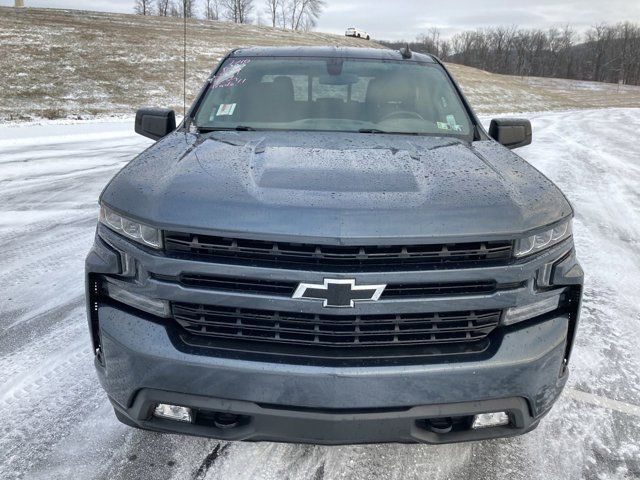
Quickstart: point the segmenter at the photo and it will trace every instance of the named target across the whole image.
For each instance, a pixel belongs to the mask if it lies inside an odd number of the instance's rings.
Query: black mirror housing
[[[532,140],[532,129],[530,121],[526,119],[508,118],[499,118],[491,120],[489,131],[489,135],[496,141],[509,149],[513,149],[531,144]]]
[[[175,113],[173,110],[164,108],[147,108],[139,108],[136,113],[135,124],[135,132],[139,134],[154,140],[159,140],[176,129],[176,124]]]

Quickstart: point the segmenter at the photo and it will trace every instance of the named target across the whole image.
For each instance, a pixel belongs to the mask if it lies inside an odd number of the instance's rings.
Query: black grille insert
[[[392,266],[397,268],[411,266],[426,268],[465,266],[489,262],[498,263],[508,261],[511,257],[513,244],[509,241],[395,246],[367,246],[321,245],[251,240],[174,232],[165,232],[165,250],[167,254],[222,262],[279,265],[289,268],[352,268]]]
[[[215,290],[228,291],[250,294],[274,295],[291,297],[297,286],[297,282],[237,277],[232,277],[185,273],[178,277],[154,274],[154,278],[164,281],[176,282],[186,286]],[[451,282],[443,283],[423,283],[389,284],[383,292],[381,299],[414,297],[419,298],[446,295],[450,296],[461,295],[489,294],[494,292],[498,289],[512,288],[518,284],[505,284],[497,285],[493,279],[484,281]]]
[[[307,347],[302,351],[313,357],[315,348],[374,349],[413,346],[443,345],[472,343],[486,338],[498,326],[501,310],[467,311],[438,313],[355,315],[332,315],[245,309],[177,303],[173,303],[172,308],[174,318],[186,331],[195,336],[232,340],[261,346],[265,352],[276,353],[278,345],[287,346],[295,345]]]

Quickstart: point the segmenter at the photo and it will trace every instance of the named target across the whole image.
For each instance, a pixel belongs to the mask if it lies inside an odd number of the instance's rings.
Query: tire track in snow
[[[0,184],[0,245],[4,254],[0,270],[0,419],[0,478],[38,477],[50,478],[70,478],[75,472],[58,469],[59,477],[53,470],[51,456],[58,446],[67,442],[72,431],[82,439],[92,430],[79,430],[86,422],[99,423],[100,419],[92,416],[96,408],[104,410],[111,416],[111,408],[95,377],[92,354],[86,324],[83,288],[83,262],[92,240],[97,212],[97,197],[104,184],[122,165],[148,142],[138,140],[118,141],[124,135],[120,132],[112,137],[113,143],[83,143],[83,135],[75,136],[76,147],[52,154],[44,141],[36,153],[27,147],[5,151],[0,140]],[[117,439],[123,429],[113,419],[104,415]],[[82,458],[86,463],[97,457],[94,450]],[[31,129],[37,132],[40,128],[25,126],[21,131]],[[110,460],[111,451],[99,457]],[[56,454],[65,459],[66,450]],[[103,433],[110,431],[101,424]],[[89,478],[85,468],[85,475],[76,478]],[[93,466],[92,471],[99,472],[100,468]],[[100,442],[108,443],[106,435]]]
[[[59,328],[50,332],[37,341],[28,344],[9,357],[0,357],[0,370],[6,365],[14,372],[9,379],[0,385],[0,416],[3,420],[0,435],[0,450],[5,458],[0,465],[0,478],[10,478],[13,473],[28,471],[40,458],[50,445],[67,434],[69,424],[75,421],[76,415],[87,411],[100,395],[95,386],[96,381],[91,362],[91,350],[86,336],[83,309],[78,308],[67,318],[70,322],[67,328]]]
[[[223,455],[229,444],[222,444],[218,443],[209,454],[205,457],[193,476],[193,480],[201,480],[205,478],[209,470],[218,459]]]
[[[614,400],[604,397],[585,392],[571,388],[567,388],[564,393],[569,397],[578,401],[613,410],[621,413],[640,417],[640,406]]]

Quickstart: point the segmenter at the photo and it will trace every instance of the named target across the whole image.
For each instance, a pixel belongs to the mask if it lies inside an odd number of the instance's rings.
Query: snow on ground
[[[136,479],[390,479],[578,479],[640,479],[640,306],[637,293],[640,286],[640,147],[636,141],[640,123],[640,109],[612,109],[534,114],[534,143],[518,152],[561,186],[577,210],[575,233],[578,252],[587,275],[582,321],[573,358],[569,388],[537,430],[519,438],[439,446],[415,445],[384,445],[329,447],[262,443],[258,444],[230,443],[134,430],[117,423],[94,374],[85,317],[83,293],[83,259],[92,242],[97,212],[97,197],[110,176],[151,142],[134,134],[132,121],[0,127],[0,412],[0,478],[59,479],[75,478]]]

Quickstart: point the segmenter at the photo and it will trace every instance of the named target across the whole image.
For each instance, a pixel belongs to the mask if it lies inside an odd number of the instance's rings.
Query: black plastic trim
[[[141,389],[136,395],[131,405],[127,408],[111,400],[118,417],[124,423],[145,429],[171,433],[177,433],[235,441],[269,441],[335,445],[395,442],[441,444],[520,435],[534,429],[542,416],[535,418],[531,416],[528,401],[521,397],[481,400],[449,404],[420,405],[408,408],[354,409],[349,411],[326,409],[307,409],[284,405],[263,405],[251,402],[205,397],[189,394],[148,389]],[[195,423],[180,422],[155,417],[151,414],[157,403],[166,403],[188,407],[195,411]],[[469,422],[474,414],[502,411],[508,412],[510,423],[506,426],[472,430]],[[458,427],[447,433],[437,433],[427,428],[424,420],[448,418],[462,419]],[[217,413],[238,415],[240,420],[234,428],[221,428],[206,419],[212,418]],[[204,416],[205,421],[198,421],[198,416]]]

